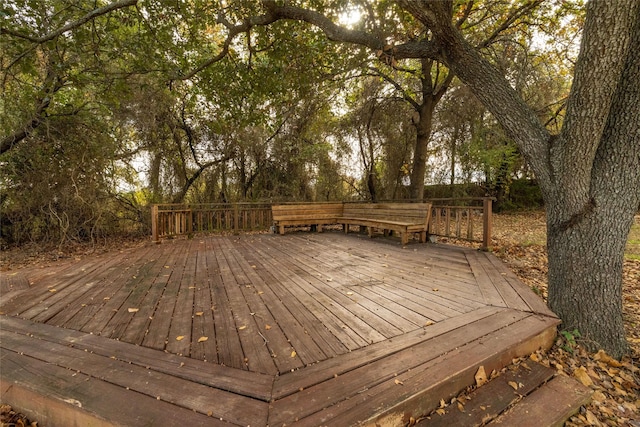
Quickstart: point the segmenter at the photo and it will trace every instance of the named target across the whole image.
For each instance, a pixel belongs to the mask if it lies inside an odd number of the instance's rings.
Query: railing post
[[[482,250],[486,251],[490,250],[491,246],[492,230],[492,198],[486,197],[483,201],[483,237]]]
[[[156,243],[160,243],[158,228],[158,205],[154,204],[153,204],[151,208],[151,215],[152,241]]]
[[[234,205],[234,234],[239,234],[239,205],[240,204],[236,203]]]

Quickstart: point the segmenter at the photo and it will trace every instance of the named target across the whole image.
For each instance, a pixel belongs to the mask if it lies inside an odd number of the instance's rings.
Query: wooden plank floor
[[[488,372],[508,364],[512,358],[551,344],[559,321],[544,304],[491,254],[460,247],[412,243],[403,247],[396,239],[325,233],[290,233],[284,236],[267,234],[175,240],[82,260],[54,271],[14,280],[0,301],[1,389],[3,400],[25,399],[45,411],[59,404],[70,413],[73,402],[82,402],[82,414],[124,425],[170,425],[174,422],[160,414],[175,408],[176,426],[188,419],[199,425],[214,420],[237,425],[285,425],[297,421],[302,425],[348,425],[372,422],[400,425],[438,405],[439,400],[454,395],[473,382],[473,375],[481,364]],[[104,413],[129,399],[145,411],[120,412],[110,421]],[[98,390],[112,396],[95,403]]]

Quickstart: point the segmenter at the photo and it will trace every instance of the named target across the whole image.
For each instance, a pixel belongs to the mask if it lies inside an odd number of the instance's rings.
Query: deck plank
[[[201,360],[217,363],[218,359],[213,311],[213,303],[211,297],[211,283],[212,267],[210,255],[212,251],[211,245],[206,240],[199,240],[198,245],[195,284],[196,287],[194,301],[192,325],[192,337],[207,337],[207,340],[199,342],[196,340],[191,342],[190,357]]]
[[[351,335],[341,327],[341,322],[329,312],[323,310],[321,305],[300,287],[297,282],[299,279],[292,275],[286,274],[284,268],[278,260],[268,255],[270,251],[269,246],[262,245],[262,239],[256,239],[253,243],[254,251],[251,253],[253,257],[250,262],[255,265],[265,283],[264,293],[271,292],[271,298],[287,303],[288,308],[304,327],[308,334],[312,336],[330,357],[358,348],[367,343],[356,335]]]
[[[133,390],[155,399],[171,403],[177,406],[204,414],[212,413],[214,417],[224,419],[239,425],[258,425],[263,422],[266,415],[267,403],[193,382],[135,365],[47,341],[33,339],[28,341],[18,338],[15,333],[0,331],[3,348],[24,355],[92,377],[106,381],[126,389]]]
[[[269,419],[270,424],[275,425],[287,424],[291,422],[290,414],[295,413],[297,417],[301,419],[343,401],[357,398],[364,391],[384,382],[409,371],[415,376],[415,369],[422,364],[452,352],[471,341],[477,340],[528,317],[526,313],[510,311],[500,311],[491,316],[479,320],[470,325],[447,332],[432,340],[427,340],[393,354],[347,372],[283,398],[272,403],[273,409]],[[318,399],[313,396],[325,396],[325,399]]]
[[[300,425],[352,425],[363,422],[371,424],[377,423],[381,425],[401,425],[408,422],[410,417],[416,418],[422,414],[428,413],[439,405],[439,399],[448,400],[466,387],[474,383],[474,376],[479,366],[483,365],[488,372],[506,365],[515,357],[530,353],[541,345],[550,346],[554,339],[556,322],[548,318],[541,319],[535,316],[526,316],[508,327],[499,329],[487,335],[474,339],[470,338],[469,342],[437,357],[432,359],[423,358],[421,363],[410,370],[374,384],[346,399],[302,419]],[[376,408],[376,414],[372,416],[370,408]],[[531,332],[538,333],[535,337],[531,337]],[[472,324],[467,329],[475,328]]]
[[[123,425],[168,426],[198,425],[228,426],[228,423],[141,394],[82,374],[73,375],[66,369],[0,348],[0,353],[3,366],[3,374],[0,378],[0,388],[4,402],[9,402],[15,406],[21,402],[29,401],[29,410],[41,417],[45,416],[51,425],[83,425],[104,426]],[[105,420],[103,414],[109,414],[109,420]],[[82,411],[77,407],[82,404]]]
[[[133,364],[209,386],[266,401],[270,399],[273,380],[273,376],[259,373],[251,373],[247,371],[205,362],[131,344],[77,331],[60,328],[7,316],[0,316],[0,330],[9,331],[36,339],[47,341],[81,350],[85,352],[98,354],[106,358],[113,358],[129,364]]]
[[[201,337],[192,336],[193,306],[194,306],[195,290],[197,286],[194,280],[196,272],[196,252],[193,247],[195,245],[192,239],[183,243],[184,247],[182,249],[186,257],[182,276],[180,280],[180,285],[174,307],[168,307],[168,312],[159,314],[163,316],[170,316],[171,322],[168,336],[166,338],[166,350],[172,353],[186,356],[190,356],[191,345],[192,341],[198,341]]]

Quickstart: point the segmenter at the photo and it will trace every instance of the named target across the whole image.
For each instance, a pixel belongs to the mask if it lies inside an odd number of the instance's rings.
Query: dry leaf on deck
[[[199,343],[204,342],[208,340],[208,337],[204,336],[203,336],[199,338],[197,342]]]
[[[247,326],[245,325],[243,325],[239,327],[238,330],[243,330],[247,328]]]
[[[135,313],[139,311],[139,308],[129,308],[127,309],[129,313]]]
[[[184,339],[186,337],[184,336],[177,336],[176,339],[178,341],[180,341]]]
[[[394,380],[394,381],[396,385],[403,385],[403,382],[397,379]]]
[[[291,352],[291,356],[289,357],[294,358],[295,358],[297,354],[295,350]]]
[[[265,330],[270,330],[271,328],[272,327],[268,324],[265,325]]]
[[[201,310],[200,312],[196,312],[195,315],[196,316],[202,316],[203,314],[203,313]]]
[[[517,383],[513,381],[509,381],[508,383],[513,389],[517,391],[519,388],[519,387],[518,383]]]
[[[486,383],[487,381],[487,376],[485,371],[484,366],[480,366],[477,371],[475,375],[476,385],[479,387]]]

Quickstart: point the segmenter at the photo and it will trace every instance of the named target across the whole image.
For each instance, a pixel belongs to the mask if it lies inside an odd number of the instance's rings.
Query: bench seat
[[[316,225],[321,232],[323,225],[341,224],[346,234],[348,233],[350,224],[368,228],[369,236],[373,236],[374,229],[382,229],[386,236],[391,231],[399,233],[403,245],[407,244],[409,237],[412,233],[420,233],[420,242],[425,243],[427,238],[428,225],[431,212],[431,203],[425,203],[328,203],[321,204],[273,205],[273,213],[274,223],[278,228],[279,234],[284,234],[285,226],[291,226]]]

